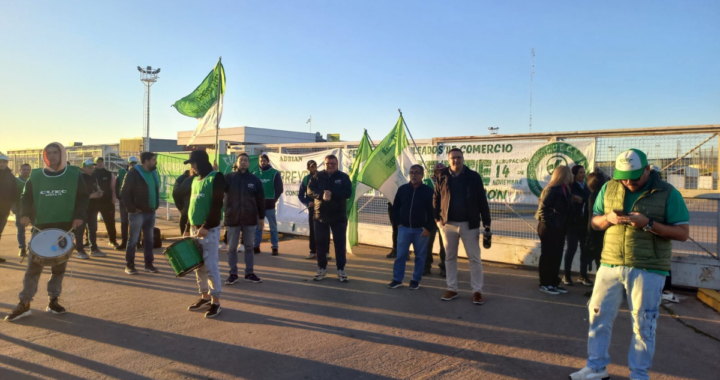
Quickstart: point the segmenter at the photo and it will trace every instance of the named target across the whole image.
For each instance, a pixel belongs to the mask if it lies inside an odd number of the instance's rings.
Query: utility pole
[[[532,108],[533,92],[533,88],[534,66],[534,48],[532,48],[531,51],[531,70],[530,91],[530,105],[529,128],[529,132],[532,133]]]
[[[144,69],[139,66],[137,68],[141,75],[141,81],[145,85],[144,100],[144,110],[143,115],[144,119],[143,128],[143,151],[150,151],[150,87],[157,81],[160,68],[153,70],[151,66],[148,66]]]

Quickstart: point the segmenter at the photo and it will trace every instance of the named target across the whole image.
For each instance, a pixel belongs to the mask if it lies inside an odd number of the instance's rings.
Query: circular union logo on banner
[[[561,142],[555,142],[544,146],[535,152],[529,162],[527,168],[527,175],[528,185],[532,193],[539,198],[545,185],[548,183],[554,171],[558,166],[563,165],[571,167],[575,165],[582,165],[587,167],[587,159],[581,151],[572,145]]]

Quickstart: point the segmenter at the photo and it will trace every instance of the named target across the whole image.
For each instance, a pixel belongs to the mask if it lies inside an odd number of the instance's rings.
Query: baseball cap
[[[646,166],[648,166],[647,157],[645,153],[637,149],[630,149],[619,154],[616,159],[615,170],[613,177],[614,180],[636,180],[640,178]]]
[[[9,157],[8,156],[4,154],[0,154],[0,161],[9,161]]]
[[[209,164],[209,158],[207,152],[203,150],[194,150],[196,151],[192,151],[188,160],[184,161],[184,165],[185,164],[204,162],[208,162]]]
[[[84,167],[95,166],[95,162],[91,159],[87,159],[83,162],[82,167]]]
[[[434,169],[432,170],[441,170],[445,168],[446,166],[441,162],[439,162],[434,165]]]
[[[135,156],[130,156],[128,159],[128,163],[138,163],[139,161],[139,159]]]
[[[101,160],[105,161],[103,160],[105,159],[101,156],[97,157],[94,160],[95,164],[96,163]]]

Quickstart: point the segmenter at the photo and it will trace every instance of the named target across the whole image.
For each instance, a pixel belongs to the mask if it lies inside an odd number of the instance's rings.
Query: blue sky
[[[374,139],[382,139],[396,121],[400,106],[415,138],[487,134],[487,127],[500,127],[500,133],[527,133],[530,90],[530,49],[536,48],[532,131],[542,132],[720,123],[720,3],[716,1],[416,1],[289,1],[268,0],[264,1],[163,2],[57,1],[5,2],[0,13],[0,150],[44,146],[48,141],[106,143],[142,135],[142,89],[136,65],[162,68],[158,83],[152,87],[151,137],[176,138],[176,131],[195,129],[196,121],[178,114],[170,105],[196,88],[222,54],[228,80],[222,128],[242,125],[307,132],[306,119],[313,114],[313,132],[340,133],[343,140],[358,140],[365,127]]]

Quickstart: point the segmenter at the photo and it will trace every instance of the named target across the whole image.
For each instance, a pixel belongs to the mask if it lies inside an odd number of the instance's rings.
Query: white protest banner
[[[448,166],[448,151],[458,147],[464,154],[465,163],[469,168],[478,172],[482,177],[489,202],[495,202],[517,204],[538,204],[538,197],[551,177],[555,168],[561,165],[571,166],[582,165],[589,171],[594,167],[595,147],[595,140],[578,140],[570,142],[494,142],[484,141],[442,144],[433,146],[419,146],[415,154],[421,154],[430,169],[439,161]]]
[[[279,228],[286,232],[303,234],[306,231],[296,231],[296,225],[304,225],[305,229],[308,222],[307,208],[300,201],[298,197],[300,184],[303,179],[309,172],[307,169],[307,162],[312,159],[317,163],[319,171],[324,170],[324,158],[328,155],[332,154],[338,157],[339,161],[339,170],[348,173],[351,159],[338,148],[301,155],[297,155],[277,153],[266,153],[273,168],[279,171],[283,182],[283,193],[280,197],[276,206],[277,218]]]

